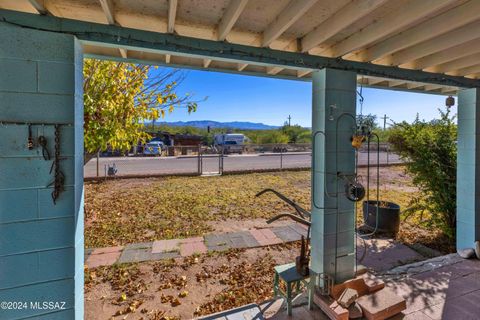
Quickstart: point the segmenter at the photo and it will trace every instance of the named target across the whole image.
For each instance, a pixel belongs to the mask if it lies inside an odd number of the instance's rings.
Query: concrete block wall
[[[354,173],[355,165],[354,151],[349,140],[355,129],[355,119],[345,114],[356,115],[356,73],[329,69],[324,69],[313,73],[313,79],[312,126],[313,132],[321,131],[326,134],[316,134],[314,146],[315,150],[312,167],[312,227],[312,261],[311,268],[317,273],[325,273],[332,277],[336,274],[335,282],[342,282],[353,277],[355,268],[354,203],[348,200],[345,196],[344,186],[345,182],[337,177],[338,172],[349,174]]]
[[[0,213],[0,301],[27,302],[27,306],[19,310],[0,309],[0,319],[20,319],[24,318],[47,319],[83,319],[83,122],[82,57],[81,44],[72,36],[25,29],[0,22]],[[47,186],[54,180],[50,170],[53,161],[44,161],[40,146],[31,150],[27,149],[28,125],[1,124],[2,121],[46,123],[63,123],[68,125],[61,126],[61,169],[65,175],[65,190],[54,205],[51,196],[52,188]],[[54,153],[54,126],[38,124],[32,126],[33,139],[43,134],[47,139],[48,148],[52,157]],[[58,302],[62,308],[36,308],[29,303]]]
[[[460,91],[458,98],[458,133],[457,176],[457,249],[472,248],[476,240],[480,240],[480,89],[468,89]]]

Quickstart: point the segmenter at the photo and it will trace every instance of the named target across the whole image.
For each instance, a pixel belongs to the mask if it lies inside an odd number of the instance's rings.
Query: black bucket
[[[378,226],[376,230],[379,232],[397,233],[399,231],[400,219],[400,206],[392,202],[380,201],[381,207],[378,207]],[[377,205],[377,201],[373,200],[367,201],[363,201],[363,209],[364,223],[366,228],[372,231],[375,230],[376,225]]]

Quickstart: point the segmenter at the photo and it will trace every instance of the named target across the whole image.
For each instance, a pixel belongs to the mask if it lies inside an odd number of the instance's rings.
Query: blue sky
[[[197,112],[190,114],[183,110],[176,110],[171,114],[167,114],[163,121],[211,120],[224,122],[231,121],[241,121],[260,122],[271,125],[282,125],[290,113],[292,120],[292,124],[299,124],[307,127],[311,127],[311,82],[284,80],[261,77],[203,71],[190,70],[185,72],[186,77],[179,89],[179,94],[191,93],[198,99],[208,96],[206,101],[199,103]],[[371,113],[381,117],[385,114],[396,122],[405,120],[412,121],[418,112],[422,119],[430,120],[438,116],[438,107],[444,108],[445,96],[427,94],[409,93],[396,91],[363,88],[364,99],[363,114]],[[359,107],[357,103],[357,110],[359,113]]]

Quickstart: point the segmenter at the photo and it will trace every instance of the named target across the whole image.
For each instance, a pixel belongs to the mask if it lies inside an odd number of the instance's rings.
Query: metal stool
[[[275,266],[274,271],[275,271],[274,280],[274,297],[281,296],[286,299],[287,307],[287,313],[289,316],[292,315],[292,300],[294,296],[301,293],[301,284],[303,283],[307,289],[308,288],[310,276],[303,276],[298,273],[296,269],[295,263],[291,263],[283,265]],[[286,292],[282,292],[284,291],[280,288],[280,279],[284,281],[286,285]]]

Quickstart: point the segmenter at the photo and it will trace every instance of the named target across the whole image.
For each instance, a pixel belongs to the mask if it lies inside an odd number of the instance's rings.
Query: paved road
[[[107,164],[112,165],[114,162],[117,167],[119,176],[126,175],[142,175],[177,174],[198,173],[198,157],[194,156],[185,156],[183,157],[134,157],[100,158],[99,164],[100,176],[104,176],[104,169]],[[311,161],[311,157],[310,153],[302,152],[297,153],[279,154],[232,155],[228,155],[224,157],[224,171],[260,170],[265,169],[294,168],[305,168],[310,167]],[[219,157],[215,155],[203,156],[203,172],[218,172],[219,162]],[[392,153],[380,152],[380,164],[397,163],[401,162],[398,156]],[[92,159],[85,167],[85,177],[96,177],[96,159]],[[359,164],[364,166],[367,162],[367,153],[359,153]],[[372,164],[376,163],[376,155],[372,154],[370,159]]]

